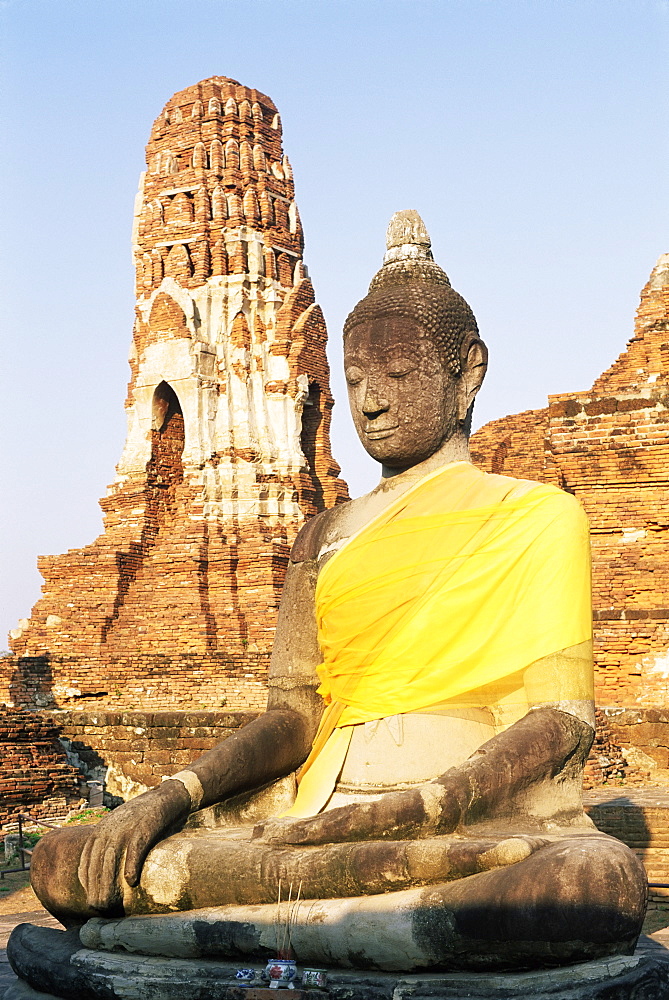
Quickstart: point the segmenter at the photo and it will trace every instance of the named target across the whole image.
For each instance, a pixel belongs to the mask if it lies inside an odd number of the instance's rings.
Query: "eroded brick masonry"
[[[136,205],[133,241],[137,302],[127,401],[128,436],[115,479],[103,501],[104,532],[92,545],[38,561],[45,580],[41,601],[11,635],[14,658],[4,661],[0,701],[41,707],[208,708],[264,708],[266,668],[291,541],[306,518],[348,496],[329,446],[331,399],[324,319],[303,262],[303,237],[290,164],[282,149],[280,116],[270,98],[223,76],[210,78],[173,96],[153,125]]]
[[[51,720],[34,713],[0,705],[0,829],[8,823],[16,822],[20,814],[34,815],[41,819],[66,816],[69,811],[83,803],[82,776],[79,770],[68,762],[64,749],[59,740],[60,727]]]
[[[40,713],[45,724],[56,727],[61,749],[87,780],[104,782],[107,804],[114,805],[160,783],[163,778],[173,774],[256,718],[258,712],[198,711],[121,712],[113,711],[59,710]]]
[[[509,416],[489,423],[472,437],[473,460],[485,470],[554,483],[578,496],[590,519],[592,541],[597,703],[609,706],[669,705],[669,253],[660,258],[642,292],[632,340],[614,364],[597,379],[590,391],[549,396],[549,407]]]

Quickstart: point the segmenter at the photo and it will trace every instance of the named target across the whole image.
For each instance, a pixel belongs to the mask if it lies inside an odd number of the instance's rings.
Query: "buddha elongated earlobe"
[[[464,426],[468,434],[475,397],[481,386],[487,370],[488,351],[486,346],[477,333],[473,333],[463,341],[461,352],[462,364],[462,371],[458,385],[458,417],[460,424]]]

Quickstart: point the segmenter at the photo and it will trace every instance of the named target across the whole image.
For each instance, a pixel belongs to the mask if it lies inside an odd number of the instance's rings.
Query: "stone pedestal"
[[[81,948],[71,955],[70,963],[80,985],[76,992],[66,994],[76,1000],[150,1000],[266,1000],[308,1000],[439,1000],[633,1000],[669,1000],[669,959],[643,954],[620,956],[548,970],[514,973],[427,973],[418,975],[330,970],[327,990],[272,990],[260,987],[243,987],[235,979],[236,964],[202,959],[178,959],[100,952]],[[60,1000],[51,994],[39,992],[21,981],[5,992],[4,1000]]]

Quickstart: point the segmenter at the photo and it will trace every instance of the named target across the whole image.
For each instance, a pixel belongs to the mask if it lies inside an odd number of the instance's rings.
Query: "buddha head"
[[[417,211],[396,212],[389,225],[383,266],[372,280],[367,296],[356,305],[344,325],[344,360],[351,410],[356,430],[367,453],[390,470],[403,470],[426,460],[451,439],[469,437],[474,398],[482,382],[487,364],[487,350],[480,338],[475,317],[465,300],[453,290],[446,274],[433,260],[429,236]]]

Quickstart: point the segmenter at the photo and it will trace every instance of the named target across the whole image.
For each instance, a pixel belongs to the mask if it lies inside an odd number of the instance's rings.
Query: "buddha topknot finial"
[[[443,270],[435,263],[431,249],[431,241],[424,222],[416,210],[405,210],[394,213],[389,223],[386,236],[387,249],[383,259],[383,265],[372,280],[370,291],[388,284],[419,280],[429,281],[444,285],[450,286],[449,279]]]
[[[423,220],[416,210],[404,210],[395,213],[389,223],[386,236],[386,242],[387,252],[384,257],[384,263],[408,257],[419,257],[432,260],[431,241]]]

